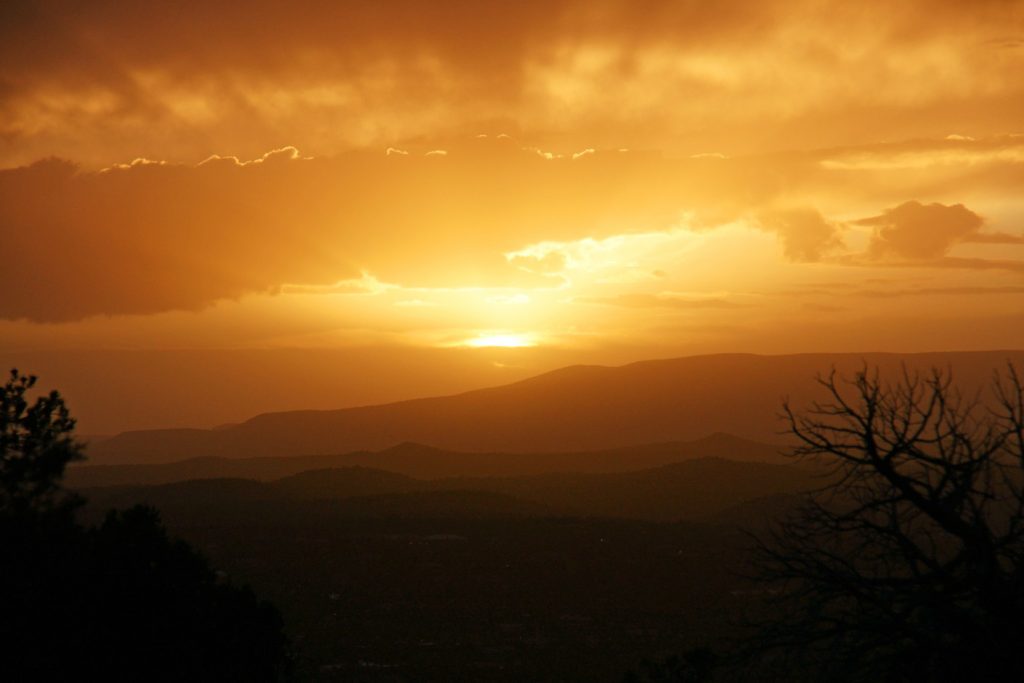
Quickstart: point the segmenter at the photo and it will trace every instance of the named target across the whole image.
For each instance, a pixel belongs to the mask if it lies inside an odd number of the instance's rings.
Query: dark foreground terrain
[[[722,646],[735,631],[730,622],[755,600],[741,576],[747,540],[738,525],[760,523],[769,512],[785,506],[789,494],[810,485],[814,478],[793,466],[704,458],[633,472],[423,480],[364,467],[316,470],[269,481],[235,478],[85,489],[92,514],[142,501],[159,507],[169,528],[200,549],[230,578],[248,584],[281,609],[305,674],[314,680],[404,681],[616,681],[644,660],[659,660],[703,645]]]
[[[663,430],[681,411],[694,429],[736,404],[727,394],[705,393],[720,366],[746,362],[756,371],[738,412],[762,415],[787,366],[820,358],[721,357],[706,365],[663,360],[608,370],[577,368],[474,394],[352,410],[275,414],[221,430],[131,433],[90,444],[91,463],[70,468],[65,482],[89,500],[86,516],[96,522],[108,511],[141,503],[160,510],[168,528],[205,553],[219,572],[207,580],[247,584],[280,608],[301,675],[312,681],[622,681],[676,681],[741,680],[895,680],[906,681],[1021,680],[1018,651],[1022,500],[1018,473],[1007,464],[1021,462],[1021,381],[1013,365],[980,403],[959,407],[958,396],[976,396],[983,365],[999,354],[939,354],[957,365],[961,385],[939,370],[921,377],[903,355],[880,358],[878,375],[864,369],[850,385],[828,373],[819,385],[835,399],[789,424],[807,459],[783,457],[794,448],[716,433],[686,441],[687,429]],[[702,372],[694,383],[665,382],[661,371]],[[687,387],[679,401],[658,399],[659,386]],[[405,438],[435,434],[446,422],[454,430],[446,442]],[[674,677],[646,664],[677,656]],[[489,430],[490,419],[512,414],[504,434]],[[815,505],[794,505],[814,488],[822,492]],[[568,386],[586,401],[574,403],[558,392]],[[689,413],[684,399],[701,403],[706,413]],[[755,536],[771,528],[778,533],[759,546]],[[576,416],[564,424],[551,404]],[[937,362],[934,355],[918,354],[916,364]],[[742,632],[745,616],[762,627]],[[619,383],[621,391],[603,391],[605,380]],[[748,634],[745,654],[732,646]],[[590,435],[582,441],[561,438],[569,433]]]
[[[304,665],[316,680],[366,680],[614,681],[643,658],[661,658],[725,636],[725,615],[732,611],[742,582],[730,572],[737,566],[740,538],[726,530],[691,524],[655,524],[620,520],[519,518],[484,515],[427,519],[377,518],[332,519],[316,524],[183,527],[174,529],[201,549],[234,578],[246,582],[281,608]]]

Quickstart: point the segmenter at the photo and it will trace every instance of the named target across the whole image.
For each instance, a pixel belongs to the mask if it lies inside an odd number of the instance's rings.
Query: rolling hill
[[[565,473],[515,477],[459,477],[431,480],[417,479],[381,470],[353,467],[313,470],[266,482],[238,479],[204,479],[149,486],[114,486],[83,490],[94,508],[124,507],[139,502],[151,504],[173,517],[187,516],[208,523],[219,518],[268,519],[277,514],[291,515],[314,509],[316,515],[373,516],[384,513],[417,515],[436,514],[439,504],[451,514],[472,509],[473,514],[516,512],[536,515],[615,518],[667,521],[713,516],[747,501],[776,494],[793,493],[813,487],[818,482],[809,470],[789,465],[732,461],[719,458],[702,458],[636,471],[597,474]]]
[[[1024,366],[1023,351],[900,354],[809,354],[772,356],[729,354],[646,361],[620,367],[572,366],[509,385],[442,397],[339,410],[269,413],[216,430],[184,429],[127,432],[89,445],[89,457],[96,464],[168,462],[193,457],[248,458],[262,456],[307,456],[386,449],[410,441],[449,451],[542,453],[616,449],[637,444],[695,440],[721,431],[760,441],[778,441],[784,425],[778,416],[783,399],[788,396],[797,409],[821,395],[814,377],[834,367],[846,375],[866,365],[878,367],[884,375],[895,375],[903,365],[912,371],[938,367],[951,369],[957,380],[969,393],[988,384],[993,371],[1011,360]]]
[[[238,478],[268,481],[310,470],[352,467],[373,468],[424,479],[463,476],[467,477],[520,476],[560,472],[589,473],[620,472],[664,465],[700,457],[715,457],[741,461],[785,462],[785,458],[774,445],[760,443],[724,434],[715,434],[697,441],[642,445],[615,449],[562,453],[473,453],[446,451],[419,444],[405,443],[377,452],[362,451],[336,455],[243,458],[201,457],[168,463],[104,465],[76,465],[67,470],[66,481],[71,487],[89,487],[134,484],[161,484],[193,479]]]

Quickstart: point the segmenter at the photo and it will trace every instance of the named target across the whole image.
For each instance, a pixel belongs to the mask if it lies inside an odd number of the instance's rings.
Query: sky
[[[615,364],[648,358],[719,352],[906,351],[1021,348],[1024,321],[1024,1],[852,3],[758,1],[332,2],[12,2],[0,6],[0,357],[68,393],[86,431],[219,424],[267,410],[340,407],[500,384],[571,363]]]

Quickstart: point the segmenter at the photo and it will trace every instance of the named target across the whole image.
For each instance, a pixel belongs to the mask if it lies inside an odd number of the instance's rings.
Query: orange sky
[[[569,0],[542,2],[353,2],[227,3],[10,2],[0,7],[0,277],[0,360],[54,373],[43,382],[71,387],[90,404],[82,427],[98,431],[205,421],[188,403],[194,376],[167,370],[183,352],[216,383],[268,368],[265,402],[220,397],[205,423],[240,419],[258,410],[337,406],[494,384],[559,365],[724,351],[768,352],[1020,348],[1024,324],[1024,2],[620,2]],[[281,392],[283,369],[316,372],[289,359],[303,349],[357,382],[302,391],[301,377]],[[113,372],[123,387],[161,388],[168,398],[126,418],[114,402],[132,394],[95,388]],[[231,378],[218,359],[231,350],[253,361]]]

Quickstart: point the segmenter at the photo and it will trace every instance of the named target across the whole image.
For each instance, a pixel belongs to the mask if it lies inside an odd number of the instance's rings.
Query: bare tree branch
[[[826,484],[810,494],[804,504],[756,541],[757,577],[773,600],[752,648],[761,661],[788,661],[799,654],[803,670],[825,680],[951,681],[972,680],[1024,680],[1024,498],[1024,380],[1012,364],[994,376],[990,394],[964,398],[948,370],[935,369],[923,375],[904,370],[893,383],[882,379],[879,372],[865,367],[846,380],[834,371],[817,378],[827,397],[800,413],[785,401],[782,415],[798,444],[792,454],[823,469]]]

